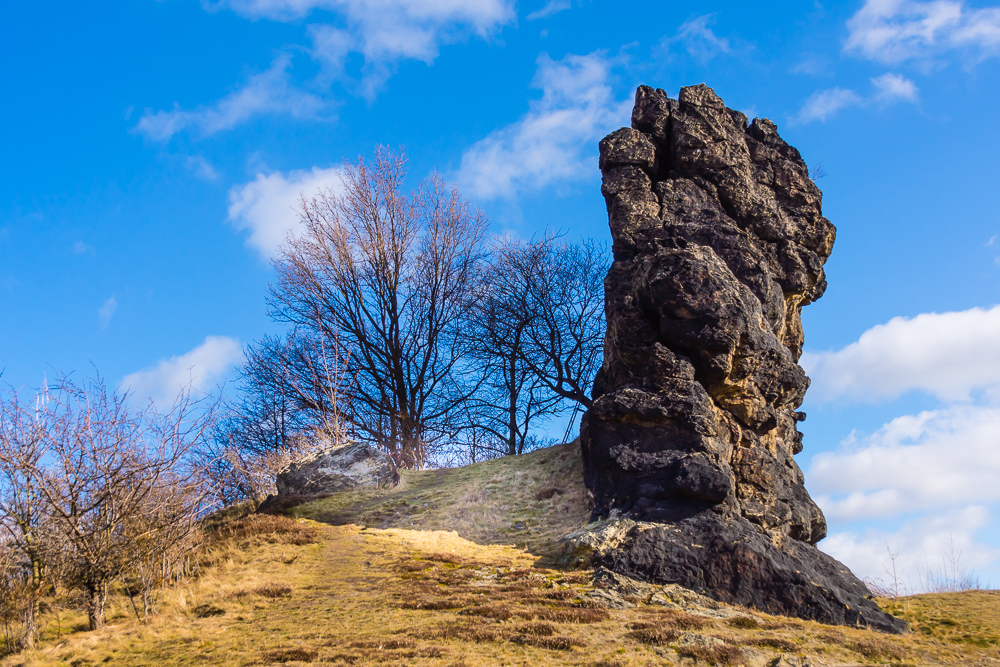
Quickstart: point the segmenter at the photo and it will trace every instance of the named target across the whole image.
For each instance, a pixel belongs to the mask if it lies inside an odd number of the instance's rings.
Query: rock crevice
[[[608,326],[602,367],[595,381],[593,406],[585,416],[581,432],[586,482],[594,497],[594,518],[625,516],[641,523],[623,549],[614,550],[605,563],[623,574],[665,583],[678,583],[721,600],[838,623],[858,623],[888,629],[902,627],[865,598],[867,590],[846,568],[813,547],[827,532],[823,514],[804,488],[803,475],[792,456],[802,450],[798,411],[809,382],[798,362],[803,346],[801,308],[822,296],[826,286],[823,266],[833,247],[836,229],[821,213],[821,196],[797,150],[781,140],[773,123],[729,109],[709,87],[683,87],[677,100],[646,86],[638,88],[631,127],[617,130],[600,142],[600,164],[613,241],[614,262],[605,281]]]

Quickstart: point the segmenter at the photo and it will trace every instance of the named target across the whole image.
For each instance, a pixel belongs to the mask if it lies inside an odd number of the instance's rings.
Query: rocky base
[[[777,546],[742,518],[716,515],[708,512],[671,524],[639,522],[626,519],[597,522],[564,537],[566,564],[602,567],[630,578],[662,585],[676,585],[715,600],[756,609],[766,613],[804,618],[825,623],[864,627],[891,633],[902,633],[908,630],[906,622],[880,611],[864,584],[836,559],[803,542],[789,539]]]

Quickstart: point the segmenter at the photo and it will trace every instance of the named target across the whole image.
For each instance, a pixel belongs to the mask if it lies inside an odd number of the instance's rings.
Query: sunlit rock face
[[[621,573],[663,583],[678,583],[725,601],[829,622],[868,625],[891,631],[906,627],[864,598],[869,591],[843,565],[813,547],[826,533],[826,520],[805,489],[803,475],[792,456],[803,449],[797,423],[806,416],[798,411],[809,382],[798,362],[803,343],[801,308],[822,296],[826,285],[823,266],[832,249],[836,229],[821,213],[821,196],[797,150],[781,140],[773,123],[728,109],[712,89],[702,85],[681,89],[677,100],[646,86],[638,88],[631,127],[614,131],[600,143],[600,164],[613,241],[614,263],[605,281],[607,328],[603,365],[595,382],[593,406],[584,419],[581,435],[587,484],[594,497],[594,518],[627,517],[638,522],[631,538],[605,558],[607,565]]]

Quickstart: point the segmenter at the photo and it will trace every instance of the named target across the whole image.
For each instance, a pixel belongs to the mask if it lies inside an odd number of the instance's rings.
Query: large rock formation
[[[631,127],[615,131],[600,143],[600,164],[613,241],[614,262],[605,282],[608,325],[603,365],[595,382],[593,406],[584,418],[581,434],[586,482],[594,497],[594,518],[630,518],[617,546],[601,556],[604,565],[623,574],[660,583],[676,583],[723,601],[828,622],[902,631],[906,624],[877,610],[865,586],[842,565],[813,546],[826,535],[825,517],[808,494],[793,455],[802,450],[800,405],[809,382],[798,362],[803,347],[801,308],[820,297],[826,287],[823,266],[832,249],[836,228],[821,214],[821,196],[797,150],[781,140],[773,123],[728,109],[713,90],[703,85],[681,89],[678,101],[651,87],[638,88]]]

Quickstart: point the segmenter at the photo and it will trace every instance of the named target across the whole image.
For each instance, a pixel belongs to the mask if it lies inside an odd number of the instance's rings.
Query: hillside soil
[[[594,667],[662,665],[834,666],[881,664],[904,665],[1000,665],[1000,591],[980,591],[880,600],[884,609],[909,621],[914,632],[905,636],[893,636],[728,608],[726,614],[679,611],[633,598],[626,608],[607,608],[591,583],[591,572],[555,568],[556,536],[580,525],[587,515],[576,450],[568,446],[454,470],[407,473],[398,489],[326,498],[291,510],[297,517],[231,513],[206,524],[199,575],[164,592],[159,614],[148,625],[136,621],[125,595],[112,599],[109,628],[88,633],[84,614],[49,605],[40,649],[3,658],[2,666],[191,665],[445,665],[588,665]]]

